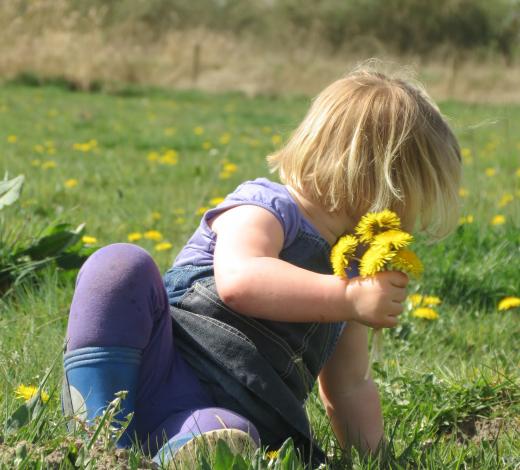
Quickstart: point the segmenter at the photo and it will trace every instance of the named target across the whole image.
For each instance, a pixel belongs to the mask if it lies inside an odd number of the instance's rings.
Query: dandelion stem
[[[378,362],[381,359],[383,351],[383,338],[382,329],[372,329],[372,339],[371,346],[367,368],[365,375],[365,380],[368,380],[374,362]]]

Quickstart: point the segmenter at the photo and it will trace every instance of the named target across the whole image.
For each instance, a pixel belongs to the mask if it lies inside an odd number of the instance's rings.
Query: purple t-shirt
[[[302,216],[296,203],[284,185],[262,178],[258,178],[252,181],[247,181],[238,186],[235,191],[229,194],[222,203],[205,213],[198,228],[180,252],[174,262],[174,266],[182,266],[187,265],[204,266],[213,264],[213,260],[216,235],[208,225],[208,221],[229,208],[247,204],[259,206],[271,212],[281,223],[284,233],[284,248],[290,245],[294,240],[300,228],[319,235],[316,229]]]

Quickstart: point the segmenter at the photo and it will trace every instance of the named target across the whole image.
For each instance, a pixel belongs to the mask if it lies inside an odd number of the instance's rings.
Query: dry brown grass
[[[398,58],[386,56],[382,45],[358,39],[348,50],[331,54],[324,52],[318,41],[310,47],[298,46],[294,40],[276,47],[262,43],[258,38],[251,37],[238,39],[231,34],[196,29],[164,33],[159,39],[139,25],[122,23],[108,29],[101,27],[105,13],[102,8],[92,9],[83,15],[67,11],[66,0],[32,0],[23,12],[11,2],[1,2],[0,7],[0,77],[11,79],[26,71],[43,78],[61,77],[83,89],[89,89],[94,82],[102,82],[109,86],[119,83],[143,84],[180,88],[197,88],[210,91],[239,90],[251,95],[258,94],[300,93],[313,94],[362,60],[375,55],[381,58],[410,66],[418,72],[418,76],[436,99],[453,98],[466,101],[505,102],[520,102],[520,66],[506,67],[500,58],[462,60],[452,53],[438,54],[437,59],[427,61],[411,57]]]

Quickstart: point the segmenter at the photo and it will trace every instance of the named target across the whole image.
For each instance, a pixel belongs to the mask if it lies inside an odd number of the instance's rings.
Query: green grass
[[[97,246],[126,240],[129,233],[159,230],[173,248],[156,252],[156,242],[144,238],[136,242],[150,251],[163,271],[170,265],[175,254],[198,224],[197,210],[229,192],[242,180],[268,175],[263,157],[276,147],[278,136],[285,138],[302,117],[308,105],[308,97],[248,98],[238,94],[215,95],[136,88],[115,95],[74,93],[58,87],[27,87],[15,85],[0,87],[0,170],[14,176],[23,172],[27,178],[21,200],[0,212],[0,240],[16,227],[18,236],[32,239],[50,222],[86,223],[87,234],[97,239]],[[498,300],[509,295],[519,295],[520,177],[517,173],[520,150],[520,107],[472,105],[449,102],[440,105],[451,119],[466,154],[462,215],[473,215],[474,222],[460,226],[454,234],[435,246],[419,241],[418,250],[426,266],[424,278],[413,283],[411,290],[442,297],[439,321],[418,320],[407,311],[399,327],[386,333],[384,357],[373,372],[380,387],[390,448],[384,460],[391,468],[519,468],[520,460],[519,310],[497,311]],[[8,469],[14,466],[63,468],[88,467],[88,457],[75,440],[85,433],[67,439],[57,391],[61,379],[60,356],[75,274],[46,269],[34,280],[29,279],[0,301],[0,425],[0,465]],[[50,375],[43,389],[52,396],[33,422],[9,433],[9,418],[21,403],[13,392],[20,383],[38,385],[50,368]],[[377,468],[378,463],[342,455],[334,440],[315,393],[307,404],[319,440],[332,457],[330,468]],[[106,440],[92,448],[97,460],[111,456],[124,468],[137,468],[146,464],[139,452],[114,453]],[[178,152],[178,164],[168,165],[147,159],[152,152],[163,155],[168,148]],[[293,454],[288,451],[279,459],[277,468],[298,468]],[[237,164],[237,171],[224,180],[219,176],[226,162]],[[74,149],[74,145],[94,140],[98,143],[86,152]],[[257,469],[267,464],[260,455],[247,461]],[[491,225],[491,218],[500,214],[506,216],[504,225]],[[215,468],[227,459],[220,454],[211,461]],[[511,193],[513,200],[500,208],[501,197]],[[77,179],[77,186],[67,189],[64,181]],[[496,170],[494,176],[485,175],[488,168]],[[203,127],[202,136],[194,132],[195,127]],[[56,167],[45,169],[51,160]]]

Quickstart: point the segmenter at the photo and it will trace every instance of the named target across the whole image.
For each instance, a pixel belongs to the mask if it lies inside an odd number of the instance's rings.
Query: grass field
[[[263,157],[281,143],[302,117],[310,101],[307,97],[247,98],[238,94],[213,95],[148,89],[129,89],[116,95],[73,93],[59,87],[27,87],[7,84],[0,88],[0,171],[27,177],[22,196],[16,203],[0,211],[0,246],[8,237],[28,241],[52,222],[86,223],[85,243],[95,246],[131,239],[151,252],[163,272],[197,225],[203,207],[211,207],[243,180],[268,175]],[[520,106],[486,106],[444,102],[440,107],[449,116],[463,148],[465,174],[461,195],[463,220],[454,235],[433,246],[420,239],[416,247],[425,264],[425,276],[412,284],[411,292],[441,297],[438,320],[431,321],[412,317],[410,306],[397,329],[386,332],[384,358],[373,371],[381,390],[387,435],[392,447],[383,462],[393,468],[473,468],[477,469],[520,468],[520,309],[498,311],[497,304],[504,296],[520,296],[520,204]],[[40,271],[37,282],[22,283],[0,301],[0,457],[2,468],[110,468],[144,468],[147,464],[137,451],[116,454],[103,439],[88,452],[66,434],[57,391],[61,378],[61,351],[75,274],[50,268]],[[336,445],[314,393],[307,405],[319,439],[331,456],[331,468],[377,468],[377,462],[363,462],[354,454],[349,464]],[[51,397],[28,425],[13,429],[11,415],[24,402],[14,393],[19,385],[38,385],[50,369],[50,375],[43,388]],[[273,458],[269,468],[298,468],[295,459]],[[259,456],[246,461],[257,468],[267,467],[270,458]]]

